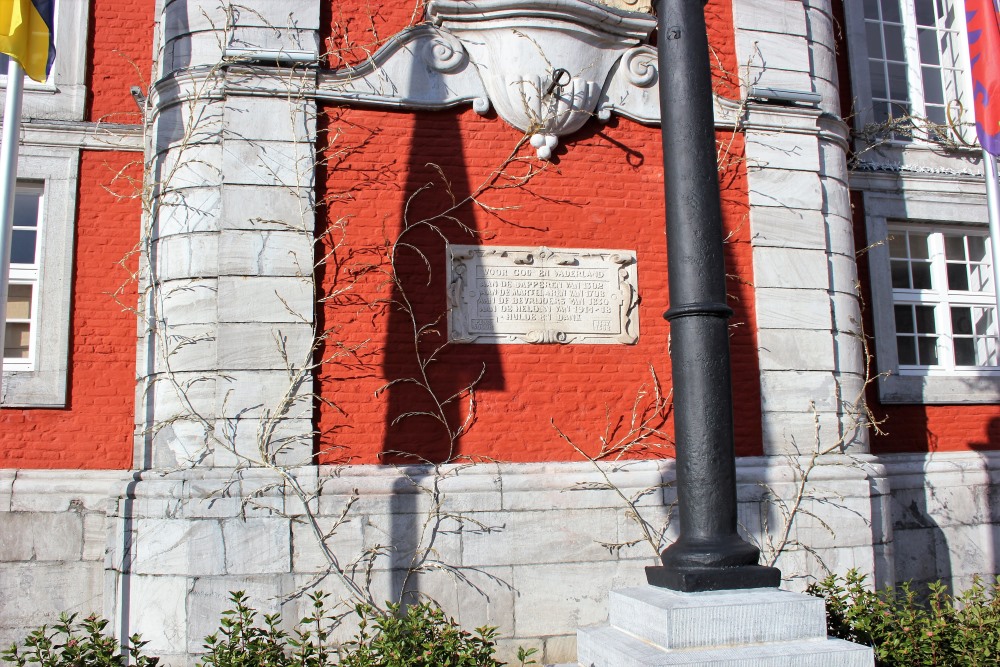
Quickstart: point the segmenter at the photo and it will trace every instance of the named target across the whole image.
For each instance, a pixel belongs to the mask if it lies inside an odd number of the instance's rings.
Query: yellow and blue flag
[[[44,82],[49,75],[55,55],[54,36],[54,0],[0,0],[0,53],[4,53],[17,60],[28,76],[35,81]]]

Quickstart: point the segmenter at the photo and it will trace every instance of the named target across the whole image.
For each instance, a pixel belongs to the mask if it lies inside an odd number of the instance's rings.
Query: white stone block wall
[[[840,119],[832,20],[829,0],[806,2],[737,0],[733,5],[737,32],[737,54],[747,101],[745,128],[759,356],[761,372],[762,423],[765,454],[809,454],[813,452],[868,451],[860,406],[864,379],[860,310],[855,292],[856,277],[846,161],[847,127]],[[818,104],[754,96],[762,88],[777,88],[818,95]]]
[[[315,2],[272,3],[263,0],[238,4],[165,2],[161,23],[163,52],[159,79],[151,91],[151,135],[147,151],[151,197],[146,234],[146,277],[143,300],[146,316],[139,347],[135,455],[135,467],[169,469],[196,466],[259,465],[277,455],[281,463],[311,464],[312,434],[311,366],[314,337],[313,253],[316,104],[306,93],[315,74],[273,64],[287,60],[312,62],[318,58],[319,8]],[[257,58],[270,66],[255,67]]]
[[[131,473],[120,471],[27,471],[1,470],[0,475],[0,609],[0,645],[5,648],[42,624],[52,624],[62,612],[77,613],[83,616],[104,611],[104,564],[108,530],[106,513],[108,501]]]
[[[321,578],[328,564],[300,499],[264,470],[232,471],[218,467],[172,474],[143,473],[136,482],[128,472],[4,471],[0,476],[0,581],[10,604],[0,605],[0,642],[9,643],[65,611],[105,613],[118,635],[139,631],[171,665],[192,664],[227,603],[229,590],[246,590],[261,609],[282,610],[289,624],[304,614],[306,601],[292,594],[312,584],[341,600],[350,599],[343,581],[333,573]],[[308,500],[322,532],[329,532],[350,505],[326,546],[376,602],[396,597],[417,545],[430,548],[408,587],[437,600],[467,627],[489,624],[499,627],[502,649],[509,658],[519,645],[539,647],[546,662],[573,661],[576,627],[605,622],[608,590],[644,583],[643,567],[655,563],[652,549],[643,543],[614,548],[642,537],[617,492],[602,487],[605,478],[587,463],[472,465],[445,469],[436,481],[440,496],[433,498],[434,478],[427,468],[299,468],[295,478],[312,497]],[[811,467],[810,458],[767,457],[738,460],[740,527],[770,555],[782,532],[783,508],[793,507],[803,471],[810,473],[802,504],[776,562],[786,577],[783,587],[799,591],[814,578],[856,567],[882,585],[906,579],[947,581],[957,592],[967,587],[976,573],[991,578],[998,570],[995,488],[1000,474],[1000,455],[988,452],[874,457],[823,456]],[[666,519],[673,500],[673,463],[667,461],[627,464],[608,471],[610,479],[629,497],[646,489],[639,502],[639,511],[655,525]],[[366,583],[364,553],[378,550]],[[348,623],[337,636],[347,638],[354,630]],[[666,534],[672,540],[678,528],[675,522]]]
[[[1000,479],[1000,454],[993,452],[960,452],[956,453],[903,454],[884,457],[888,482],[893,490],[891,512],[896,580],[921,582],[943,580],[956,592],[967,589],[976,575],[986,576],[987,584],[1000,569],[1000,493],[996,484]]]
[[[488,464],[431,469],[366,466],[298,469],[296,479],[311,496],[306,500],[316,524],[302,510],[307,505],[268,471],[208,469],[164,475],[147,473],[114,504],[109,546],[107,607],[117,626],[140,632],[151,640],[150,649],[177,665],[192,661],[225,607],[228,590],[247,590],[262,608],[282,611],[289,623],[305,614],[307,600],[292,594],[311,585],[330,592],[335,600],[351,600],[351,590],[339,573],[331,572],[316,533],[334,531],[325,544],[345,575],[376,602],[397,598],[404,585],[410,594],[435,598],[468,629],[486,624],[498,626],[504,656],[511,659],[518,645],[538,647],[545,662],[571,662],[575,657],[575,628],[606,621],[608,590],[644,583],[644,566],[658,562],[619,494],[637,498],[639,513],[657,528],[669,518],[674,500],[672,460],[607,466],[607,477],[588,463]],[[741,459],[738,470],[741,524],[766,553],[781,549],[777,564],[788,574],[786,586],[798,590],[830,569],[842,572],[853,566],[873,575],[887,546],[879,465],[869,460],[828,457],[813,467],[807,459]],[[800,493],[794,465],[811,471],[802,506],[781,545],[784,511]],[[147,594],[183,596],[184,600],[149,608]],[[348,621],[336,638],[349,639],[355,627]],[[667,528],[668,541],[678,534],[675,522]]]

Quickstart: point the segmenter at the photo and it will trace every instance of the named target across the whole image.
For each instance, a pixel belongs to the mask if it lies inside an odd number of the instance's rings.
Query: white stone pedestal
[[[584,667],[654,667],[674,665],[709,665],[749,667],[872,667],[874,660],[871,648],[827,637],[824,602],[816,597],[774,589],[682,593],[652,586],[611,591],[609,603],[609,625],[579,629],[578,634],[578,661]]]

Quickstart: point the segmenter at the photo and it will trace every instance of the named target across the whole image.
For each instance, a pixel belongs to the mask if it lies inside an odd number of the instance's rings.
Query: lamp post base
[[[729,567],[679,567],[649,566],[645,568],[647,581],[650,585],[682,592],[693,592],[761,588],[776,588],[780,585],[781,573],[777,568],[758,565],[740,565]]]

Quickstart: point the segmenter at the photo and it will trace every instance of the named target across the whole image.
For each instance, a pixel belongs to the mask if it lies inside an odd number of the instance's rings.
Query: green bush
[[[261,614],[251,606],[247,595],[240,591],[230,594],[231,608],[223,612],[218,631],[205,638],[206,653],[199,662],[200,667],[404,667],[500,667],[504,664],[494,659],[496,628],[480,627],[473,634],[463,630],[434,603],[427,602],[404,607],[390,604],[385,612],[362,604],[354,609],[360,618],[360,630],[353,639],[337,648],[330,646],[329,634],[335,620],[326,608],[326,593],[312,593],[312,611],[289,632],[281,628],[281,617],[277,614]],[[4,661],[25,667],[156,667],[159,658],[145,656],[141,651],[145,644],[138,635],[131,636],[129,649],[123,653],[117,640],[104,633],[108,621],[91,616],[78,623],[75,616],[63,615],[51,629],[45,626],[29,634],[21,648],[14,644],[0,655]],[[521,648],[518,652],[520,666],[535,664],[530,658],[537,650]]]
[[[222,613],[219,631],[205,638],[204,648],[208,651],[198,664],[202,667],[324,667],[332,663],[333,654],[328,645],[328,630],[330,622],[325,605],[327,595],[319,592],[311,594],[312,612],[297,624],[291,635],[280,628],[281,618],[279,614],[262,614],[263,626],[257,624],[258,612],[250,606],[248,597],[242,590],[230,593],[231,608]]]
[[[138,635],[131,636],[129,649],[124,654],[118,641],[104,632],[109,621],[90,615],[77,623],[77,614],[68,615],[64,613],[52,627],[43,626],[31,632],[20,647],[15,643],[0,654],[0,658],[19,667],[35,666],[42,667],[124,667],[130,663],[138,667],[155,667],[160,659],[144,655],[141,650],[145,644]]]
[[[828,633],[832,636],[873,647],[877,666],[918,665],[958,667],[1000,664],[1000,579],[989,587],[977,579],[969,589],[957,596],[950,595],[942,583],[936,582],[919,591],[909,584],[876,592],[865,585],[866,577],[853,569],[843,578],[831,576],[809,588],[808,593],[826,598]]]
[[[344,654],[340,663],[341,667],[500,667],[504,664],[494,659],[496,628],[480,627],[473,634],[463,630],[434,603],[424,602],[403,608],[391,604],[385,613],[368,606],[360,606],[355,609],[361,619],[359,632],[352,641],[344,645]]]

